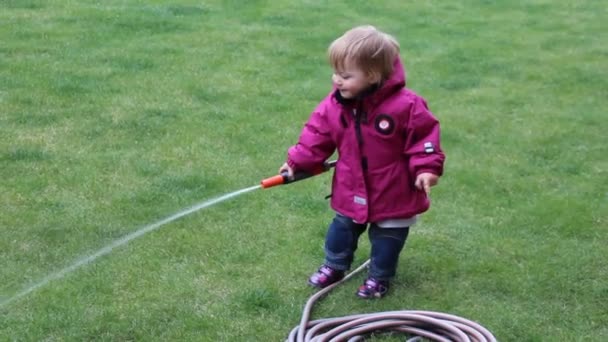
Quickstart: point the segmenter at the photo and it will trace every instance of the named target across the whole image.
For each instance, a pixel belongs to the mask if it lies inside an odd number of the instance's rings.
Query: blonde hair
[[[381,81],[386,80],[392,74],[394,61],[399,53],[399,44],[394,37],[375,28],[374,26],[367,25],[353,28],[346,32],[340,37],[333,41],[328,48],[328,56],[330,65],[336,70],[343,70],[346,63],[353,63],[358,68],[369,75],[376,73],[381,77]]]

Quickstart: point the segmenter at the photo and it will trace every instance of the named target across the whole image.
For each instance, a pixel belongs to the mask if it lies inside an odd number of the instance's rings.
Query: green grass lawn
[[[606,5],[600,1],[386,1],[382,2],[270,1],[0,0],[0,304],[0,341],[152,341],[281,341],[299,321],[303,305],[313,291],[305,285],[307,276],[322,262],[324,232],[333,215],[326,200],[331,175],[324,175],[292,185],[244,194],[167,224],[15,299],[23,291],[129,234],[202,201],[256,184],[277,171],[313,108],[329,90],[331,72],[324,53],[330,41],[352,26],[371,23],[399,38],[411,88],[423,95],[442,124],[443,147],[447,155],[445,175],[433,192],[433,207],[412,230],[390,296],[378,301],[361,301],[353,295],[364,274],[338,288],[315,307],[313,318],[393,310],[430,310],[454,314],[480,323],[502,341],[608,341],[608,113],[608,46]],[[363,236],[356,264],[367,260],[369,245]]]

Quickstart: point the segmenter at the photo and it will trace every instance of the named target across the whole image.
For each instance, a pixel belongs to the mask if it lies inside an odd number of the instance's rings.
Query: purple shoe
[[[365,280],[364,284],[360,286],[356,294],[358,297],[367,299],[374,298],[380,298],[384,296],[387,292],[389,288],[389,284],[388,281],[380,281],[372,277],[370,277]]]
[[[322,265],[314,274],[309,277],[308,284],[321,289],[339,281],[344,278],[344,271],[334,269],[326,265]]]

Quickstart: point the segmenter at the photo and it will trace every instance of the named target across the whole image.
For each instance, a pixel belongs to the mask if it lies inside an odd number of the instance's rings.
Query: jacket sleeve
[[[313,170],[327,160],[335,151],[336,145],[331,135],[327,114],[322,102],[313,112],[308,120],[305,124],[298,141],[297,144],[288,149],[287,164],[295,171],[304,171]]]
[[[409,163],[409,171],[415,177],[422,173],[427,172],[440,176],[443,174],[443,168],[445,156],[441,148],[440,139],[440,126],[439,122],[428,109],[426,102],[423,98],[416,96],[413,104],[410,110],[409,120],[406,129],[407,135],[404,154],[408,157]]]

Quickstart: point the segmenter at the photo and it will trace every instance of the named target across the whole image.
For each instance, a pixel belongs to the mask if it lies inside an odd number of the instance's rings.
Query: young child
[[[443,171],[444,155],[441,149],[439,122],[430,112],[424,99],[405,87],[405,72],[399,57],[399,45],[393,37],[370,26],[360,26],[350,30],[333,42],[328,49],[329,61],[333,69],[333,89],[313,112],[303,128],[298,143],[289,148],[286,163],[278,170],[293,176],[293,172],[315,170],[337,150],[339,155],[333,178],[331,204],[336,214],[328,229],[325,244],[325,262],[308,280],[313,287],[323,288],[342,279],[350,268],[360,235],[369,227],[368,234],[371,244],[371,260],[368,277],[356,293],[361,298],[380,298],[388,291],[389,281],[395,274],[400,253],[408,236],[410,226],[415,223],[418,215],[428,209],[430,188],[435,185]]]

